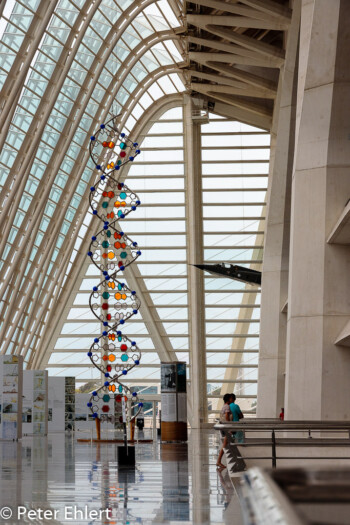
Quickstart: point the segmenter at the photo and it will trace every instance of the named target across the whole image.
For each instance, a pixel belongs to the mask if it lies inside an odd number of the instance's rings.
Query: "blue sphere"
[[[93,413],[93,417],[94,419],[98,418],[98,414],[97,413]]]
[[[135,364],[138,365],[139,365],[139,360],[135,360]]]
[[[109,382],[107,380],[104,384],[104,386],[108,387],[109,386]]]
[[[137,147],[138,145],[138,143],[136,142],[132,144],[134,145],[132,146]]]
[[[103,331],[103,336],[107,336],[108,334],[108,332],[107,331]]]
[[[109,280],[111,278],[107,275],[105,278],[105,280]]]
[[[87,254],[87,255],[91,257],[93,254],[90,250]]]
[[[103,180],[106,178],[105,175],[103,175],[100,177],[102,181]]]
[[[92,236],[92,241],[95,241],[96,240],[96,236]]]
[[[121,133],[120,137],[121,136],[123,139],[125,137],[125,133]]]
[[[96,165],[96,169],[99,170],[101,170],[101,165]]]
[[[120,169],[120,165],[116,165],[115,168],[115,170],[119,170]]]
[[[141,251],[137,251],[137,255],[141,255]]]
[[[105,373],[105,377],[108,378],[109,377],[109,373]]]
[[[136,154],[140,154],[142,152],[139,150],[140,149],[136,150]]]
[[[103,275],[107,275],[109,273],[106,271],[107,270],[103,271]]]
[[[101,124],[100,127],[102,129],[106,128],[105,127],[105,124]]]
[[[121,231],[119,232],[121,236],[124,236],[124,232]]]
[[[117,335],[119,336],[123,334],[122,333],[121,331],[117,331]]]
[[[89,358],[90,357],[93,355],[92,352],[88,352],[87,354]]]
[[[91,187],[90,190],[92,192],[96,191],[95,190],[95,187]]]
[[[136,295],[136,291],[131,291],[131,295]]]
[[[122,213],[120,216],[121,219],[125,218],[125,214]]]
[[[108,229],[108,225],[104,225],[103,229],[104,227],[104,230],[107,230]]]
[[[136,202],[137,205],[140,205],[141,203],[140,199],[139,201],[138,199]]]
[[[137,314],[138,312],[137,308],[136,310],[135,308],[133,311],[134,314]]]
[[[122,318],[120,321],[120,324],[124,324],[125,322]]]
[[[121,187],[124,187],[124,183],[122,181],[120,184]]]
[[[134,212],[136,210],[136,206],[132,206],[131,208]]]
[[[95,392],[94,390],[92,393],[92,396],[96,396],[97,394],[96,390]]]
[[[136,342],[134,341],[130,344],[132,344],[132,346],[136,346]]]
[[[97,339],[96,337],[94,340],[95,343],[98,343],[99,341],[98,337]]]
[[[108,326],[108,322],[105,321],[103,324],[103,326]]]
[[[97,291],[98,289],[95,285],[93,288],[93,291]]]
[[[93,210],[93,214],[96,215],[97,215],[97,210]]]
[[[92,407],[92,403],[90,402],[88,402],[87,405],[88,407]]]
[[[129,157],[129,160],[132,161],[134,160],[134,157],[130,156],[132,157]]]
[[[95,140],[95,136],[91,136],[90,138],[92,142],[93,141]]]
[[[133,242],[133,246],[136,247],[138,243],[137,242]]]
[[[126,266],[121,265],[123,266],[120,266],[120,270],[123,271],[124,271],[125,267]]]
[[[136,397],[134,396],[137,396],[137,392],[134,392],[133,391],[132,396]]]
[[[128,374],[127,373],[127,370],[123,370],[122,373],[124,375]]]
[[[139,407],[143,407],[143,403],[141,401],[138,405]]]

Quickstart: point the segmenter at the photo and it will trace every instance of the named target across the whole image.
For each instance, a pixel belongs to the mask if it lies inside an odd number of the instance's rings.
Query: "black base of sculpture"
[[[135,465],[135,447],[131,446],[127,446],[127,448],[124,444],[124,446],[119,446],[118,449],[118,455],[117,453],[118,461],[118,467],[121,468],[125,468],[134,467]]]

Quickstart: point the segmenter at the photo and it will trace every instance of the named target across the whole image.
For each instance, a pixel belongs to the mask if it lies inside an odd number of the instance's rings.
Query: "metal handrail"
[[[286,421],[276,420],[261,420],[257,419],[253,420],[252,419],[243,421],[235,422],[219,423],[213,426],[217,430],[228,430],[232,431],[247,430],[256,431],[273,430],[284,431],[293,430],[298,431],[302,430],[306,431],[311,430],[341,430],[350,431],[350,421],[303,421],[298,420],[294,421],[290,420]]]
[[[243,446],[262,446],[271,445],[272,451],[271,456],[255,458],[250,457],[249,459],[272,459],[272,468],[276,468],[277,460],[276,444],[281,445],[282,441],[276,442],[276,432],[298,432],[303,431],[308,433],[308,438],[312,440],[311,431],[344,432],[348,432],[348,439],[339,443],[343,446],[350,445],[350,421],[293,421],[269,420],[255,419],[236,422],[219,423],[214,425],[214,429],[223,431],[226,434],[230,432],[246,431],[251,432],[271,432],[271,442],[251,443],[245,441],[236,445]],[[311,440],[308,444],[320,445],[322,442],[322,438],[318,438],[316,442]],[[323,440],[323,445],[334,445],[334,442],[330,443]],[[343,458],[328,458],[323,459],[345,459]],[[292,456],[290,459],[299,459]]]

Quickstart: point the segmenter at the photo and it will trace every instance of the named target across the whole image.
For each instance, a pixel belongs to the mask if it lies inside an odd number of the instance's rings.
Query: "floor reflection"
[[[0,442],[1,481],[0,508],[10,507],[14,513],[8,525],[22,522],[41,524],[51,523],[56,524],[71,523],[89,525],[149,524],[168,523],[204,525],[214,523],[241,524],[238,511],[239,507],[227,472],[217,473],[215,466],[218,446],[215,435],[208,432],[198,432],[192,431],[188,444],[175,445],[155,443],[138,445],[136,451],[136,468],[129,470],[118,469],[117,459],[117,445],[77,443],[73,435],[51,435],[47,438],[39,437],[26,437],[20,442]],[[29,511],[36,512],[35,519],[29,519]],[[21,506],[22,515],[18,517],[17,506]]]

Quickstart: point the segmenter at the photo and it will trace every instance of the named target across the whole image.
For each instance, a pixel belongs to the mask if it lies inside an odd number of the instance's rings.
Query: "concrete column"
[[[205,323],[204,277],[204,273],[191,265],[203,263],[202,189],[201,178],[201,146],[200,125],[192,121],[192,102],[190,97],[185,97],[184,114],[184,143],[185,165],[186,210],[187,236],[188,288],[190,371],[190,382],[191,388],[188,394],[191,400],[192,414],[190,423],[192,428],[200,428],[201,423],[207,421],[207,396]]]
[[[346,0],[303,0],[302,7],[300,49],[300,68],[298,89],[295,168],[293,173],[292,192],[289,294],[287,336],[286,394],[285,410],[287,419],[350,419],[350,351],[346,348],[338,347],[333,343],[350,317],[350,252],[348,246],[327,244],[327,239],[350,196],[350,71],[348,64],[350,49],[350,35],[348,23],[350,18],[350,2]]]
[[[267,418],[277,417],[284,406],[285,372],[286,338],[287,317],[285,312],[286,308],[288,287],[290,212],[290,199],[294,152],[298,46],[299,38],[301,0],[295,0],[293,4],[293,14],[290,28],[288,32],[285,62],[281,72],[271,134],[271,152],[264,249],[264,256],[262,280],[260,338],[257,416]]]

